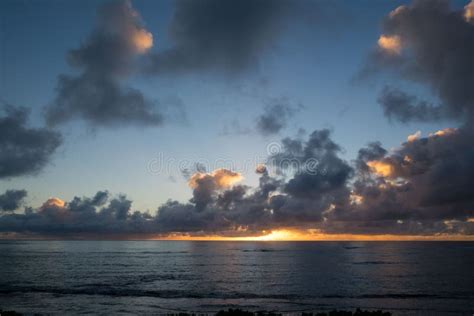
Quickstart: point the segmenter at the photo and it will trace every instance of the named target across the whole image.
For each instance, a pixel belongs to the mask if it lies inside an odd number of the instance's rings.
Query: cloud
[[[300,110],[301,106],[297,107],[294,107],[290,105],[287,99],[283,98],[281,99],[276,99],[271,101],[271,103],[266,106],[263,113],[258,117],[256,123],[256,127],[257,131],[263,135],[271,135],[276,134],[282,130],[287,125],[287,121],[292,117]]]
[[[284,29],[289,18],[300,21],[302,16],[311,14],[317,10],[315,3],[310,1],[292,1],[276,0],[272,1],[258,0],[243,0],[239,1],[225,0],[206,0],[197,2],[190,0],[180,0],[175,2],[175,10],[169,30],[169,35],[172,46],[153,55],[147,71],[158,73],[176,73],[200,70],[218,70],[233,73],[243,71],[256,64],[263,53],[270,49]],[[294,14],[298,12],[302,14]]]
[[[294,177],[288,181],[285,191],[296,196],[318,197],[328,192],[344,187],[346,182],[350,177],[352,169],[348,164],[338,156],[341,150],[340,146],[331,140],[329,130],[323,129],[324,130],[315,131],[310,135],[308,141],[304,142],[300,140],[287,138],[283,140],[283,147],[281,151],[272,155],[269,159],[271,164],[281,169],[296,168]]]
[[[176,1],[175,11],[169,31],[170,39],[175,44],[172,48],[161,52],[153,56],[152,68],[156,72],[176,72],[206,68],[218,67],[231,71],[240,70],[255,62],[261,51],[267,48],[273,41],[280,30],[279,21],[287,6],[280,0],[268,2],[260,0],[254,1],[246,0],[237,2],[226,0],[222,1],[214,0],[207,0],[198,2],[187,0]]]
[[[26,109],[7,105],[3,107],[4,116],[0,117],[0,179],[26,175],[34,175],[38,173],[48,164],[56,150],[62,142],[61,134],[46,128],[31,128],[27,126],[27,121],[29,113]]]
[[[415,96],[409,95],[402,91],[391,87],[386,86],[382,91],[378,99],[378,103],[382,106],[384,113],[389,119],[393,118],[401,122],[406,123],[412,121],[437,121],[446,116],[442,114],[447,110],[441,106],[434,106],[425,101],[419,101]]]
[[[380,151],[378,155],[370,157],[365,156],[366,149],[361,150],[358,166],[367,166],[358,170],[359,176],[355,180],[352,194],[359,197],[359,203],[348,205],[332,214],[329,221],[334,224],[329,230],[343,230],[347,232],[366,233],[426,234],[447,233],[474,233],[472,225],[467,222],[474,216],[473,181],[470,175],[474,170],[474,152],[471,147],[472,131],[466,129],[448,130],[431,134],[427,137],[419,137],[403,144],[391,153]],[[460,225],[446,225],[454,221]]]
[[[214,209],[208,208],[202,209],[190,203],[185,204],[174,201],[169,201],[160,207],[159,207],[156,219],[156,230],[161,233],[178,232],[206,232],[208,233],[224,231],[229,228],[229,223],[224,220],[223,214]]]
[[[284,174],[290,170],[290,177],[282,186],[282,192],[273,196],[271,200],[271,204],[276,222],[295,225],[312,222],[317,223],[323,220],[324,213],[344,203],[348,195],[347,184],[352,175],[353,169],[348,163],[338,156],[342,149],[330,137],[330,130],[324,129],[313,131],[306,142],[298,139],[285,138],[282,142],[283,146],[281,151],[272,155],[269,159],[269,164],[280,170]]]
[[[464,8],[464,17],[467,22],[473,23],[474,21],[474,1],[471,0]]]
[[[231,187],[233,184],[242,180],[242,175],[238,173],[225,169],[218,169],[210,173],[206,173],[198,172],[192,175],[188,181],[189,186],[193,189],[193,198],[191,201],[196,204],[196,208],[200,210],[204,209],[209,203],[213,201],[215,193],[219,190]]]
[[[393,174],[393,170],[391,165],[382,161],[372,160],[374,161],[369,161],[368,160],[367,165],[372,172],[379,175],[386,177],[390,176]]]
[[[409,142],[415,141],[415,140],[419,139],[421,135],[421,131],[417,130],[419,131],[417,131],[413,134],[408,135],[407,140]]]
[[[293,105],[285,96],[280,98],[271,98],[264,101],[265,105],[262,113],[257,116],[254,123],[254,128],[247,127],[243,127],[237,119],[234,119],[229,123],[224,126],[220,134],[224,136],[231,135],[248,135],[253,133],[257,133],[264,136],[276,135],[287,126],[290,119],[296,114],[303,109],[303,104]]]
[[[355,162],[356,170],[362,173],[365,173],[369,171],[369,166],[366,164],[370,161],[378,160],[383,157],[387,154],[387,150],[385,150],[380,142],[373,142],[368,144],[366,148],[361,148],[358,153],[358,156]]]
[[[120,0],[107,3],[101,7],[98,13],[97,25],[87,39],[79,48],[68,51],[68,63],[81,71],[78,75],[69,75],[63,74],[58,77],[57,94],[55,99],[46,109],[46,120],[48,124],[54,126],[71,120],[80,119],[85,121],[93,126],[103,126],[110,127],[126,125],[151,126],[160,125],[163,120],[162,115],[156,111],[154,104],[143,95],[139,90],[127,86],[122,82],[134,71],[134,64],[137,58],[148,51],[153,46],[153,36],[143,27],[138,12],[133,9],[130,2],[126,0]]]
[[[258,164],[255,171],[258,174],[263,174],[267,173],[267,167],[263,164]]]
[[[235,183],[241,181],[243,178],[241,174],[225,169],[221,168],[213,171],[212,173],[208,173],[198,172],[192,175],[188,183],[191,188],[195,188],[199,186],[199,182],[203,179],[210,178],[214,183],[216,188],[226,188],[231,186]]]
[[[51,197],[53,198],[50,198],[46,201],[43,204],[40,209],[41,210],[43,210],[53,208],[63,209],[65,205],[65,202],[59,198],[55,197]]]
[[[24,190],[7,190],[6,192],[0,195],[0,211],[6,212],[13,211],[17,210],[22,204],[24,199],[27,195],[27,192]]]
[[[283,229],[315,229],[320,233],[425,235],[448,234],[474,235],[474,185],[472,175],[474,171],[474,151],[471,145],[473,131],[466,128],[440,130],[425,137],[419,136],[388,152],[377,142],[370,143],[367,147],[360,149],[357,159],[351,164],[340,157],[342,149],[332,138],[329,130],[315,130],[306,140],[285,138],[280,151],[269,157],[267,164],[255,166],[259,181],[255,189],[238,183],[242,178],[240,174],[226,169],[218,169],[211,172],[198,172],[190,176],[189,184],[193,191],[192,198],[184,203],[170,200],[158,207],[156,215],[133,210],[132,201],[124,195],[113,197],[106,191],[100,191],[92,197],[75,197],[69,203],[53,197],[37,209],[26,208],[24,213],[6,213],[0,216],[0,231],[28,234],[82,236],[89,235],[100,236],[140,234],[145,235],[167,235],[171,233],[198,235],[217,234],[229,236],[261,234],[262,230]],[[269,168],[285,171],[274,176],[270,175]],[[286,162],[289,158],[294,163],[291,168]]]
[[[473,205],[470,174],[473,170],[473,152],[470,144],[473,134],[474,93],[470,88],[474,83],[474,29],[471,17],[472,1],[461,10],[451,9],[449,1],[435,1],[415,1],[411,4],[398,7],[385,18],[383,25],[383,34],[379,37],[378,48],[373,53],[364,72],[387,71],[395,74],[398,79],[421,84],[428,88],[440,102],[436,105],[394,87],[386,86],[381,92],[378,101],[387,117],[404,123],[415,121],[422,122],[455,119],[463,124],[457,129],[449,128],[421,137],[420,133],[413,134],[398,148],[389,153],[380,146],[369,149],[362,149],[356,163],[358,176],[355,180],[352,195],[360,197],[359,202],[332,214],[330,230],[343,230],[368,233],[429,234],[452,233],[473,234],[474,228],[468,221],[472,216]],[[378,148],[378,154],[368,157],[365,153],[373,153]]]
[[[111,199],[105,191],[99,191],[93,198],[83,198],[75,197],[71,202],[65,202],[58,198],[51,198],[38,209],[27,209],[24,214],[10,214],[0,217],[0,231],[13,231],[21,233],[37,233],[45,235],[72,235],[91,234],[96,236],[103,234],[117,234],[146,233],[151,231],[150,227],[152,219],[147,213],[136,212],[132,212],[131,205],[132,202],[122,195]]]
[[[395,118],[403,122],[414,120],[420,121],[437,120],[441,118],[456,118],[462,121],[472,120],[474,112],[474,92],[471,88],[474,84],[474,23],[472,23],[472,11],[473,5],[471,1],[463,10],[455,10],[451,8],[449,1],[440,0],[436,1],[415,1],[411,4],[398,7],[387,16],[383,23],[383,32],[378,42],[378,49],[373,53],[365,71],[381,70],[393,72],[401,79],[423,84],[439,98],[440,106],[433,106],[424,100],[417,101],[415,97],[394,89],[384,89],[379,100],[387,116]]]
[[[259,185],[255,188],[237,184],[242,176],[229,170],[219,169],[210,173],[196,173],[188,180],[193,190],[193,197],[188,204],[170,201],[160,207],[155,219],[160,231],[173,232],[198,232],[235,234],[244,232],[248,234],[267,229],[286,227],[296,227],[309,224],[318,225],[323,221],[324,213],[333,207],[344,205],[349,193],[347,186],[353,169],[338,156],[341,148],[331,140],[329,130],[314,131],[307,141],[296,139],[284,139],[282,150],[270,157],[268,163],[271,168],[285,169],[286,174],[283,178],[270,176],[267,166],[261,165],[256,166],[256,172],[259,176]],[[300,169],[290,170],[285,163],[288,157],[299,163]],[[317,166],[312,164],[315,160],[321,163]]]
[[[401,41],[399,36],[389,36],[381,35],[378,40],[378,46],[384,51],[389,54],[400,54],[402,49],[402,46]]]

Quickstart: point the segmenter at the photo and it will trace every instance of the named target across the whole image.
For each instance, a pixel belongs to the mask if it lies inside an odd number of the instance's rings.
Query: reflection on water
[[[0,246],[0,308],[28,312],[48,312],[77,313],[105,311],[112,313],[146,313],[182,311],[215,311],[227,307],[240,307],[251,310],[308,311],[361,308],[390,310],[396,315],[414,314],[457,313],[471,314],[474,310],[474,244],[467,242],[192,242],[178,241],[1,241]]]

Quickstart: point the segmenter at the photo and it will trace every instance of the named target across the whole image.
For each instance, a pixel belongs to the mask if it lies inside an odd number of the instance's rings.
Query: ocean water
[[[29,313],[80,314],[140,314],[173,313],[182,311],[203,312],[214,312],[224,308],[237,307],[255,311],[260,310],[287,312],[322,311],[333,309],[383,309],[397,315],[472,315],[474,311],[474,243],[464,242],[202,242],[172,241],[0,241],[0,309]]]

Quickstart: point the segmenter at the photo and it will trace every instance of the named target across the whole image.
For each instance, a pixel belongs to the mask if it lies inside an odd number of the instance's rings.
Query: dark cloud
[[[281,151],[271,156],[268,162],[278,169],[290,170],[295,174],[283,185],[283,192],[287,195],[277,195],[272,198],[272,203],[274,207],[274,213],[276,220],[286,222],[296,221],[302,223],[306,221],[320,221],[323,217],[323,213],[345,202],[348,195],[347,185],[352,173],[352,167],[338,156],[342,149],[330,137],[330,131],[326,129],[312,132],[307,141],[287,138],[282,141],[283,147]]]
[[[67,58],[70,65],[80,70],[79,75],[60,75],[58,79],[57,94],[56,99],[46,108],[46,119],[49,125],[56,125],[74,119],[81,119],[95,126],[108,126],[135,125],[144,126],[161,124],[163,120],[162,115],[156,111],[154,104],[143,95],[139,90],[126,86],[123,82],[133,70],[135,60],[152,46],[152,36],[142,25],[138,14],[127,0],[121,0],[108,3],[101,7],[98,13],[97,25],[85,42],[79,48],[69,51]]]
[[[28,112],[26,109],[13,107],[8,105],[3,107],[4,116],[0,117],[0,178],[7,178],[25,175],[34,175],[41,171],[48,163],[56,150],[62,142],[60,134],[45,128],[31,128],[27,126]]]
[[[24,199],[27,195],[27,192],[24,190],[7,190],[4,194],[0,195],[0,211],[8,212],[9,211],[14,211],[18,209],[22,204]]]
[[[369,171],[367,164],[368,161],[378,160],[383,157],[387,154],[387,150],[385,150],[380,142],[372,142],[367,145],[367,147],[360,149],[356,160],[356,169],[360,172],[365,173]]]
[[[218,169],[210,173],[197,172],[190,177],[189,184],[193,190],[193,198],[190,200],[195,204],[198,211],[203,210],[210,203],[214,200],[215,195],[218,190],[229,187],[235,183],[241,180],[242,176],[238,173],[225,169]]]
[[[205,68],[219,67],[232,71],[240,70],[255,62],[262,50],[267,48],[273,41],[280,28],[279,22],[281,17],[287,9],[284,1],[246,0],[237,2],[226,0],[222,1],[214,0],[208,0],[197,2],[190,0],[181,0],[176,2],[176,7],[169,31],[170,38],[174,44],[172,48],[159,53],[153,57],[153,70],[157,72],[175,72]]]
[[[471,130],[459,129],[447,129],[427,137],[404,143],[400,149],[383,160],[391,166],[393,173],[389,177],[395,179],[400,178],[408,183],[409,189],[406,194],[406,202],[413,203],[420,208],[419,213],[419,218],[448,219],[466,219],[474,214],[473,210],[474,204],[474,182],[469,175],[474,172],[474,151],[471,147],[473,134]]]
[[[69,203],[69,209],[73,212],[88,212],[94,211],[96,207],[102,206],[107,202],[109,197],[109,193],[106,191],[100,191],[96,193],[96,195],[92,198],[84,198],[74,197],[74,199],[70,202]]]
[[[132,202],[132,201],[127,199],[125,195],[120,195],[118,198],[111,200],[108,206],[102,210],[105,213],[110,214],[115,217],[117,221],[123,221],[127,219],[128,218],[128,214],[131,208]]]
[[[390,119],[394,119],[404,123],[412,121],[437,121],[448,116],[442,113],[446,110],[441,106],[434,106],[426,101],[418,100],[415,96],[409,95],[400,90],[389,87],[385,87],[382,91],[378,99],[378,103],[382,106],[385,115]]]
[[[466,226],[473,226],[469,220],[474,216],[474,184],[471,175],[474,170],[474,152],[471,147],[472,131],[464,129],[445,129],[424,138],[412,139],[389,154],[377,145],[361,150],[358,161],[360,175],[354,182],[352,195],[359,197],[359,202],[348,205],[343,209],[331,214],[332,220],[346,222],[342,227],[347,231],[370,233],[409,233],[414,234],[452,232],[454,227],[459,228],[458,233],[465,233]]]
[[[386,113],[403,121],[437,119],[441,116],[463,120],[472,120],[474,111],[474,57],[474,20],[468,18],[465,10],[455,10],[450,7],[450,2],[445,0],[435,1],[415,1],[411,4],[398,7],[387,16],[383,24],[383,37],[379,41],[379,47],[372,57],[367,69],[372,70],[389,70],[397,74],[399,78],[424,84],[439,98],[441,105],[434,107],[423,101],[416,101],[413,97],[409,97],[402,93],[384,92],[381,98]]]
[[[289,181],[285,189],[285,191],[297,196],[310,196],[314,198],[339,189],[345,186],[352,173],[352,169],[348,164],[338,156],[341,150],[340,146],[331,140],[329,130],[314,131],[309,137],[309,139],[304,145],[296,145],[297,140],[289,141],[290,145],[288,154],[283,153],[283,157],[292,157],[297,159],[301,165],[294,178]],[[281,159],[282,153],[276,155]],[[295,148],[302,149],[294,151]]]
[[[301,109],[301,105],[297,107],[291,105],[287,99],[284,98],[280,99],[272,100],[271,104],[269,104],[265,107],[264,112],[257,118],[256,127],[257,131],[263,135],[271,135],[276,134],[286,127],[288,120],[297,112]]]
[[[210,175],[207,174],[194,180],[195,182],[195,187],[193,191],[193,197],[191,200],[196,206],[196,210],[203,210],[207,205],[213,201],[215,192],[218,187],[216,182],[214,178]]]
[[[156,217],[156,229],[160,232],[205,232],[209,233],[223,231],[230,229],[230,223],[224,218],[222,213],[215,209],[208,207],[204,209],[197,209],[195,205],[190,203],[185,204],[174,201],[169,201],[158,208],[158,213]]]
[[[169,30],[172,47],[155,54],[152,58],[148,71],[159,73],[176,73],[197,70],[219,69],[228,72],[240,72],[257,63],[260,55],[271,47],[280,33],[284,30],[287,19],[292,18],[300,20],[302,16],[308,15],[318,10],[315,1],[294,1],[276,0],[272,1],[260,0],[243,0],[239,1],[225,0],[206,0],[197,2],[192,0],[180,0],[175,2],[175,10]],[[298,12],[302,14],[294,14]]]

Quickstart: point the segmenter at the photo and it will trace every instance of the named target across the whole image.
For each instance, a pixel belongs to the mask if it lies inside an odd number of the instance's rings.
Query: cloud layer
[[[172,233],[238,235],[245,234],[258,234],[265,230],[286,228],[315,229],[323,233],[394,234],[426,235],[443,234],[459,234],[472,235],[474,231],[474,184],[471,176],[474,171],[474,152],[469,146],[472,133],[462,129],[445,129],[424,137],[418,135],[389,152],[378,143],[372,143],[360,150],[358,158],[351,164],[340,157],[341,147],[332,140],[328,130],[315,131],[305,140],[285,138],[282,149],[269,157],[268,166],[278,171],[275,176],[271,176],[267,167],[263,165],[257,166],[256,172],[259,176],[259,185],[255,189],[238,183],[243,179],[239,173],[224,169],[219,169],[209,173],[196,171],[189,179],[189,185],[193,190],[192,198],[186,203],[171,200],[158,207],[156,215],[132,210],[132,201],[123,195],[111,198],[108,192],[101,191],[91,198],[75,198],[67,203],[57,198],[48,200],[38,209],[27,208],[23,213],[4,214],[0,219],[0,231],[7,232],[48,234],[53,235],[84,234],[155,234],[164,235]],[[17,194],[5,193],[0,200],[14,200],[4,210],[16,210],[25,193],[17,192]]]

